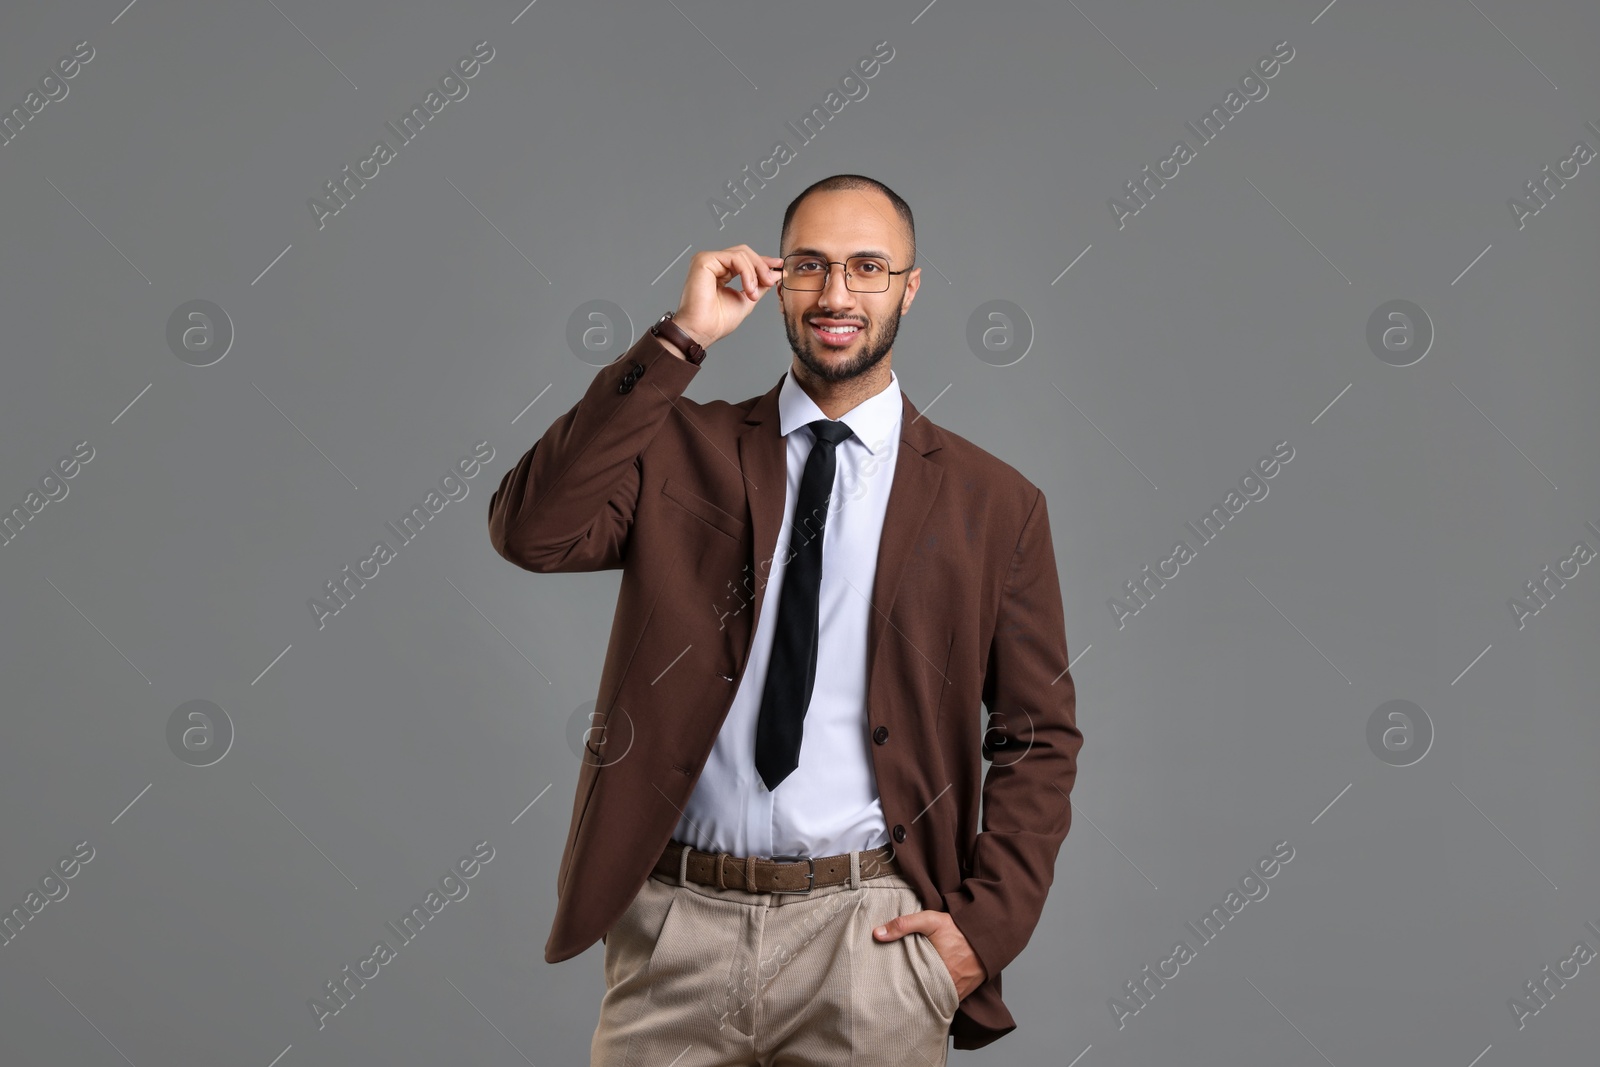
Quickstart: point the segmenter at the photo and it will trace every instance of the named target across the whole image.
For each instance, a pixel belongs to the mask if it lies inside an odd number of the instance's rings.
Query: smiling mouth
[[[813,334],[825,344],[835,347],[843,347],[852,343],[862,330],[859,326],[839,327],[826,327],[813,323],[809,324]]]

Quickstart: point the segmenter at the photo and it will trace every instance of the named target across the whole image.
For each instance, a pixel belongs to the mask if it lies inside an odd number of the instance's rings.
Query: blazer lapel
[[[911,554],[938,491],[943,472],[942,466],[924,457],[940,447],[937,432],[929,420],[922,418],[902,389],[903,406],[899,450],[880,542],[868,621],[867,700],[871,707],[875,672],[883,642],[891,628],[889,618],[907,559]],[[911,641],[911,635],[898,633],[896,638]]]
[[[747,558],[746,565],[753,568],[751,581],[756,587],[746,645],[753,637],[756,623],[759,619],[771,570],[786,500],[787,473],[786,446],[779,423],[777,398],[784,378],[780,375],[778,382],[754,404],[745,419],[747,425],[738,438],[739,461],[744,481],[753,539],[751,552],[759,555],[759,562]]]
[[[879,549],[869,611],[867,673],[869,698],[880,646],[890,628],[888,621],[905,565],[936,496],[944,469],[924,456],[940,448],[939,436],[930,421],[922,417],[902,389],[900,444]],[[777,401],[783,378],[756,401],[745,419],[747,425],[738,438],[739,460],[745,484],[753,539],[752,552],[761,554],[759,562],[752,562],[755,593],[747,642],[753,637],[769,582],[786,501],[787,478],[786,443],[780,432]]]

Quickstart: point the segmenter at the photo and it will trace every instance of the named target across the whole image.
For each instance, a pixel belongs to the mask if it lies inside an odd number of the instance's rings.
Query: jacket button
[[[621,394],[626,394],[630,392],[634,385],[634,379],[631,377],[626,377],[619,383],[617,391]]]
[[[897,824],[893,827],[892,836],[895,842],[899,843],[904,842],[907,835],[905,827],[901,824]]]
[[[881,745],[887,742],[889,734],[888,728],[880,724],[874,731],[872,736],[875,743]]]
[[[646,367],[642,364],[634,361],[632,374],[635,378],[640,377],[645,373]]]

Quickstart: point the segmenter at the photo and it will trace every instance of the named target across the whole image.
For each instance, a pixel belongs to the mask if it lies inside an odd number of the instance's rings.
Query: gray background
[[[531,576],[495,555],[484,516],[497,481],[611,356],[678,300],[691,250],[745,243],[772,255],[787,202],[816,178],[856,170],[888,182],[916,210],[924,287],[900,331],[894,368],[912,401],[1035,480],[1050,501],[1084,745],[1074,821],[1041,924],[1004,982],[1019,1031],[956,1062],[1055,1064],[1566,1064],[1593,1059],[1600,976],[1592,963],[1520,1031],[1507,1002],[1600,924],[1596,699],[1600,579],[1590,564],[1520,629],[1507,602],[1597,526],[1596,161],[1519,230],[1506,202],[1600,123],[1599,10],[1577,2],[972,4],[492,3],[7,4],[0,39],[0,107],[9,110],[81,39],[96,55],[0,154],[5,386],[0,393],[0,501],[9,511],[82,439],[95,456],[0,554],[4,680],[0,902],[9,911],[81,840],[96,855],[0,954],[0,1059],[7,1064],[584,1064],[602,990],[601,947],[555,968],[542,961],[576,771],[570,723],[594,697],[618,574]],[[469,888],[321,1031],[307,1003],[482,839],[496,850]],[[482,39],[496,51],[469,87],[320,231],[306,203]],[[321,630],[306,606],[483,439],[496,451],[482,474]],[[1122,1029],[1107,1006],[1281,840],[1296,849],[1264,900],[1249,905]],[[1121,230],[1107,203],[1283,39],[1295,58]],[[1123,627],[1107,605],[1282,440],[1295,456],[1228,527]],[[765,391],[790,359],[773,298],[713,351],[689,396],[737,400]],[[1368,316],[1394,298],[1421,305],[1437,333],[1424,359],[1397,368],[1367,345]],[[193,367],[167,345],[168,317],[195,298],[221,305],[237,334],[221,361]],[[1416,704],[1434,731],[1425,759],[1395,767],[1367,743],[1367,720],[1392,699]],[[237,731],[223,759],[193,767],[167,739],[176,708],[211,700]],[[786,131],[883,39],[895,56],[808,145]],[[967,345],[968,320],[991,299],[1021,307],[1033,340],[1020,362]],[[707,202],[782,137],[797,155],[720,230]],[[571,351],[568,318],[599,298],[626,309],[609,354]]]

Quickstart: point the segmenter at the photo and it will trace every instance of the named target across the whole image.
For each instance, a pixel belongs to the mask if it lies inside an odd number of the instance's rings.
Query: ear
[[[921,267],[915,267],[909,275],[902,304],[901,312],[902,316],[908,313],[910,307],[914,300],[916,293],[920,287]]]

